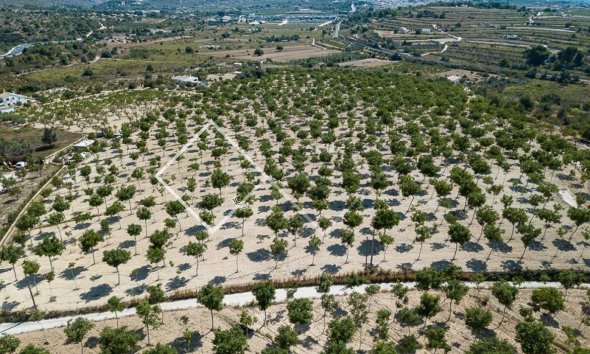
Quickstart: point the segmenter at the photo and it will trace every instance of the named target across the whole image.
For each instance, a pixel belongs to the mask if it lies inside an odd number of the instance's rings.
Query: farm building
[[[90,146],[94,144],[94,140],[88,139],[84,139],[77,143],[72,146],[75,149],[81,151],[87,150]]]
[[[26,96],[13,93],[0,93],[0,112],[3,113],[10,112],[14,111],[14,107],[19,104],[25,104],[29,102],[30,98]]]
[[[199,83],[199,78],[195,76],[174,76],[170,78],[175,81],[176,81],[177,84],[198,83]]]

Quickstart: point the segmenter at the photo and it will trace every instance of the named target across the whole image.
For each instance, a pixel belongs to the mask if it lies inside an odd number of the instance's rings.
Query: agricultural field
[[[62,16],[55,10],[0,8],[0,27],[8,41],[3,50],[28,39],[36,44],[0,62],[1,89],[30,95],[0,117],[0,206],[0,353],[217,353],[366,353],[585,354],[590,346],[590,242],[590,126],[587,94],[590,40],[586,10],[580,5],[541,9],[494,3],[424,5],[382,9],[366,3],[311,4],[307,7],[254,4],[239,10],[192,12],[188,0],[182,10],[146,11],[141,4],[101,4],[93,10],[71,9]],[[118,6],[139,6],[138,11],[121,11]]]
[[[320,298],[308,300],[297,296],[286,304],[278,302],[267,308],[267,322],[263,327],[264,313],[256,304],[243,308],[225,307],[220,311],[214,313],[214,325],[224,330],[229,330],[234,326],[243,326],[249,352],[257,353],[266,350],[270,353],[277,348],[287,348],[293,353],[312,352],[321,352],[328,342],[340,337],[335,328],[348,328],[348,321],[362,319],[361,329],[342,332],[350,336],[350,347],[368,352],[378,344],[391,350],[399,342],[408,344],[397,346],[400,353],[412,352],[411,347],[419,348],[416,353],[429,353],[436,347],[444,350],[446,346],[453,353],[464,352],[497,338],[505,342],[504,347],[518,346],[514,335],[521,317],[517,310],[531,298],[533,290],[521,289],[512,305],[504,313],[504,307],[489,289],[471,290],[462,297],[459,303],[451,305],[444,291],[429,291],[430,296],[439,297],[440,302],[434,315],[422,321],[398,321],[410,311],[420,307],[420,294],[425,292],[411,290],[405,294],[398,291],[394,294],[389,291],[374,294],[369,287],[369,291],[357,290],[354,295],[336,294],[327,294]],[[216,335],[210,330],[209,311],[203,307],[189,310],[165,312],[163,324],[150,330],[150,342],[170,346],[181,352],[214,352],[216,348],[212,343]],[[97,322],[81,342],[86,353],[97,353],[106,345],[99,341],[100,333],[107,327],[112,328],[123,327],[136,335],[137,347],[149,347],[144,325],[137,316],[132,316]],[[76,351],[80,345],[67,340],[63,327],[18,335],[22,349],[26,343],[48,348],[51,352]],[[565,311],[544,317],[571,329],[578,328],[581,313],[577,312],[580,303],[587,303],[585,291],[573,290],[568,293]],[[576,345],[562,332],[553,327],[549,327],[557,345],[558,352],[565,352]],[[310,311],[312,315],[293,328],[284,323],[302,320],[295,315],[294,304],[303,304],[311,301]],[[482,328],[473,325],[472,319],[478,308],[491,315],[491,321]],[[449,329],[443,341],[437,340],[433,330],[439,325]],[[577,338],[583,346],[587,343],[589,334],[586,326],[582,326]],[[426,324],[426,335],[421,335],[421,327]],[[253,318],[253,323],[244,322],[243,318]],[[412,336],[417,340],[414,345],[410,345]],[[470,353],[482,353],[481,349]],[[333,302],[324,300],[333,297]],[[404,296],[409,300],[404,303]]]

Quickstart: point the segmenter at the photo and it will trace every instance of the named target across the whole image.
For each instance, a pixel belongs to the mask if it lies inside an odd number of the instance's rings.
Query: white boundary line
[[[242,204],[243,200],[248,200],[253,193],[257,190],[262,183],[256,185],[250,193],[244,197],[242,201],[238,202],[234,208],[224,216],[224,218],[213,226],[210,226],[201,219],[197,211],[185,202],[178,193],[163,180],[161,176],[174,162],[192,146],[205,130],[212,126],[224,139],[227,143],[237,150],[239,154],[245,158],[260,175],[263,183],[269,183],[290,203],[295,206],[296,211],[299,207],[290,194],[280,187],[278,183],[271,177],[266,174],[263,169],[253,160],[251,156],[244,151],[235,140],[228,136],[223,131],[213,120],[209,119],[208,123],[204,126],[158,171],[154,176],[158,181],[176,200],[180,202],[188,213],[196,219],[199,224],[205,227],[210,235],[218,231],[225,222],[232,217],[235,212]],[[308,223],[315,224],[315,221],[311,219],[308,215],[304,214],[302,216]]]

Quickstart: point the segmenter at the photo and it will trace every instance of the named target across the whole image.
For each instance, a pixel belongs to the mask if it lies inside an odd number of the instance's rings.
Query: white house
[[[4,113],[7,112],[12,112],[17,104],[25,104],[29,102],[30,98],[26,96],[13,93],[0,93],[0,112]]]
[[[94,144],[94,140],[88,139],[84,139],[77,143],[72,146],[74,149],[79,150],[85,150]]]
[[[422,28],[420,31],[421,34],[431,34],[431,29],[429,28]]]
[[[176,81],[177,84],[184,84],[191,83],[196,84],[200,83],[199,78],[195,76],[174,76],[170,78],[175,81]]]

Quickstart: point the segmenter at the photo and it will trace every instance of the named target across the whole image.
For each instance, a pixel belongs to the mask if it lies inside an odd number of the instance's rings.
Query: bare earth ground
[[[86,229],[98,229],[106,207],[91,208],[83,190],[89,187],[96,188],[94,168],[89,184],[80,176],[75,177],[72,193],[78,196],[66,214],[66,222],[59,227],[68,246],[62,255],[53,259],[57,278],[50,284],[37,277],[39,293],[35,299],[42,310],[60,310],[104,304],[109,296],[116,295],[127,299],[143,297],[146,285],[161,283],[168,293],[180,290],[195,289],[209,282],[227,285],[248,283],[259,280],[316,277],[322,273],[343,274],[363,269],[370,249],[372,205],[375,194],[369,186],[368,165],[359,170],[365,175],[359,194],[365,202],[364,222],[357,230],[354,247],[349,250],[349,263],[345,262],[347,250],[338,237],[347,197],[338,182],[333,185],[329,208],[322,215],[331,218],[334,223],[327,231],[315,260],[315,266],[310,266],[312,259],[306,238],[312,234],[323,235],[315,223],[317,214],[306,197],[302,198],[303,212],[313,221],[306,224],[296,244],[292,235],[282,231],[280,236],[289,240],[288,255],[276,264],[269,250],[273,234],[264,221],[275,202],[270,199],[270,184],[263,181],[255,191],[254,215],[245,222],[244,250],[238,258],[239,272],[235,268],[236,258],[229,254],[228,245],[231,239],[240,237],[241,220],[231,216],[207,242],[208,248],[199,266],[199,276],[196,276],[196,259],[186,255],[184,249],[200,226],[187,212],[178,216],[180,227],[171,229],[172,239],[166,250],[166,264],[149,265],[145,257],[149,244],[143,223],[135,214],[140,199],[152,195],[157,199],[152,218],[147,224],[147,235],[164,228],[163,220],[170,217],[162,206],[173,197],[158,185],[152,185],[145,179],[137,182],[129,176],[136,167],[149,168],[149,159],[160,155],[163,165],[182,147],[171,137],[163,152],[152,137],[149,141],[150,154],[133,161],[129,154],[137,148],[123,146],[123,155],[110,148],[96,156],[100,162],[109,157],[120,170],[114,186],[137,185],[137,195],[120,215],[109,218],[112,231],[96,249],[96,265],[91,254],[81,253],[77,240]],[[518,261],[524,249],[517,233],[508,243],[475,242],[481,233],[481,226],[475,221],[469,225],[474,238],[457,255],[453,263],[472,271],[491,271],[521,269],[583,268],[588,261],[582,254],[586,244],[578,236],[570,242],[557,236],[556,227],[550,227],[545,237],[534,242],[527,251],[522,263]],[[456,246],[447,241],[447,225],[442,219],[443,207],[435,213],[437,202],[432,186],[424,183],[425,191],[412,201],[413,205],[433,215],[427,225],[439,225],[438,232],[424,244],[419,261],[420,244],[415,242],[414,226],[408,214],[391,232],[395,239],[394,245],[385,250],[378,244],[375,248],[375,264],[384,269],[397,270],[442,267],[449,264]],[[174,162],[162,176],[180,194],[187,193],[186,181],[189,176],[197,177],[197,188],[190,203],[193,209],[204,194],[219,192],[206,184],[213,169],[209,150],[190,148],[179,163]],[[17,267],[18,279],[16,283],[10,264],[2,264],[0,278],[3,282],[2,308],[7,311],[32,307],[27,288],[28,282],[36,280],[23,278],[22,267]],[[220,160],[222,169],[233,176],[233,184],[221,190],[225,203],[213,211],[217,224],[236,206],[232,200],[236,197],[237,183],[246,180],[238,159],[240,154],[230,146],[228,153]],[[115,269],[102,262],[102,251],[114,248],[124,248],[134,253],[134,240],[125,232],[130,223],[140,224],[144,229],[137,242],[138,255],[120,267],[121,283],[118,287]],[[380,195],[397,211],[406,213],[412,199],[402,197],[395,183]],[[521,177],[515,165],[506,174],[494,165],[491,173],[505,188],[504,193],[516,195],[508,182]],[[572,187],[572,192],[587,191],[587,187],[567,178],[567,170],[551,179],[561,188]],[[45,235],[59,235],[58,228],[44,224],[41,229],[32,230],[37,244]],[[71,218],[80,212],[91,212],[93,220],[76,225]],[[36,259],[41,265],[40,275],[50,271],[48,258],[30,255],[28,259]],[[66,195],[69,191],[64,187],[45,200],[46,208],[50,207],[56,195]],[[264,167],[264,158],[257,149],[251,148],[253,160]],[[508,241],[513,227],[505,220],[501,225]],[[198,161],[202,165],[197,173],[189,171],[188,165]],[[320,163],[309,163],[305,169],[309,173],[318,169]],[[242,134],[254,142],[253,131],[244,127]],[[514,206],[529,208],[525,200],[515,198]],[[287,209],[294,198],[283,199],[278,202]],[[556,193],[555,199],[547,205],[560,204],[566,206]],[[537,217],[531,222],[537,227],[544,228],[543,223]],[[467,209],[465,224],[470,223],[473,211]],[[502,212],[498,196],[493,203],[494,208]],[[192,121],[187,124],[189,131],[199,131]],[[340,172],[334,171],[333,181],[341,181]],[[109,206],[117,199],[110,195],[106,202]],[[458,200],[455,208],[463,209],[464,201]],[[59,301],[49,302],[51,296],[59,294]],[[423,179],[418,171],[413,171],[414,179]],[[563,225],[571,225],[571,221],[563,215]],[[99,165],[90,158],[85,163],[94,166]],[[209,138],[213,144],[214,131],[209,129]],[[286,168],[287,179],[294,172]],[[67,269],[71,261],[76,265],[73,269]],[[384,156],[389,159],[390,153],[383,149]],[[390,171],[390,178],[396,180],[395,173]],[[488,195],[488,204],[492,204],[493,197]],[[223,131],[230,136],[235,135],[227,129]],[[341,128],[336,133],[343,134],[345,129]]]
[[[374,58],[369,58],[367,59],[363,59],[345,62],[339,63],[338,65],[342,67],[351,67],[368,68],[372,68],[386,65],[390,65],[395,63],[397,62],[392,61]]]
[[[516,324],[522,321],[522,317],[518,314],[518,308],[530,300],[531,290],[521,289],[517,301],[507,312],[501,327],[497,328],[502,317],[503,308],[488,290],[477,291],[473,288],[459,305],[453,305],[451,320],[447,322],[449,315],[449,300],[443,301],[444,295],[440,293],[443,311],[428,321],[427,326],[433,324],[443,325],[449,328],[446,338],[452,349],[449,353],[461,353],[467,350],[469,346],[477,338],[465,325],[463,320],[466,307],[482,306],[493,312],[493,320],[488,330],[482,332],[482,337],[494,335],[507,340],[519,349],[514,336]],[[164,313],[164,326],[151,332],[151,343],[167,343],[177,348],[180,352],[203,353],[211,353],[213,335],[210,331],[210,312],[202,307],[189,310],[168,312]],[[583,347],[589,344],[590,332],[588,327],[579,323],[582,313],[582,306],[585,300],[585,290],[570,290],[567,296],[566,310],[560,312],[553,317],[543,315],[541,319],[556,336],[555,343],[557,353],[565,353],[568,348],[565,335],[557,328],[557,323],[562,326],[566,325],[579,330],[578,339]],[[375,328],[375,315],[378,309],[389,309],[394,315],[396,311],[396,300],[392,293],[381,293],[371,298],[368,305],[370,313],[361,335],[357,332],[349,346],[355,349],[359,348],[363,350],[370,350],[374,342],[372,329]],[[313,323],[307,328],[302,328],[299,337],[302,341],[302,345],[292,348],[292,353],[319,353],[326,342],[326,334],[323,330],[323,312],[319,299],[314,299]],[[259,352],[272,341],[268,337],[274,337],[279,326],[289,323],[285,304],[275,304],[269,308],[267,326],[251,334],[248,340],[249,348],[248,352],[254,353]],[[44,346],[52,353],[76,353],[79,349],[79,345],[66,343],[63,327],[18,335],[23,346],[29,343]],[[402,328],[392,316],[391,320],[390,337],[395,343],[406,334],[416,334],[422,344],[426,344],[426,338],[421,334],[422,324],[416,327]],[[106,326],[116,327],[116,320],[108,320],[103,322],[97,322],[95,328],[89,332],[84,343],[86,353],[99,353],[97,341],[100,330]],[[220,313],[215,313],[215,326],[224,329],[238,322],[242,308],[224,308]],[[141,347],[147,347],[146,332],[137,316],[120,319],[118,323],[136,331],[142,335]],[[337,304],[342,307],[326,317],[327,323],[335,316],[348,315],[348,302],[346,296],[337,297]],[[263,313],[255,307],[246,309],[259,320],[251,328],[255,330],[260,328],[264,317]],[[182,334],[186,328],[194,332],[190,349],[185,351]],[[409,294],[410,299],[409,306],[414,308],[419,302],[419,291],[412,290]],[[190,320],[187,326],[182,325],[179,318],[184,315],[188,316]],[[418,350],[418,354],[431,353],[426,350]]]
[[[269,59],[279,62],[282,62],[299,59],[303,59],[311,57],[324,56],[338,53],[341,51],[321,48],[306,44],[299,45],[285,46],[283,51],[278,51],[276,47],[262,48],[264,54],[260,56],[254,56],[254,48],[249,49],[231,50],[198,53],[204,55],[210,55],[216,57],[224,57],[228,56],[239,60],[247,60],[262,61]]]

